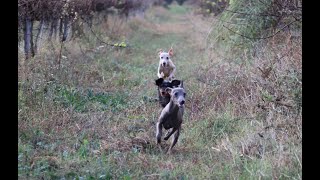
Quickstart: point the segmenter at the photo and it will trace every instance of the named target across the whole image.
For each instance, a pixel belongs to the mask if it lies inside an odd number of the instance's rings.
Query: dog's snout
[[[163,62],[163,66],[167,65],[165,64],[167,63]]]
[[[180,103],[180,105],[184,105],[185,101],[183,99]]]

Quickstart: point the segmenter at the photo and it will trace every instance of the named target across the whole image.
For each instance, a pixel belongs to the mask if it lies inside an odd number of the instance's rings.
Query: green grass
[[[192,9],[185,6],[173,5],[169,5],[169,12],[173,14],[182,15],[186,14],[186,13],[191,11]]]
[[[147,12],[146,19],[129,19],[126,23],[113,27],[127,30],[114,32],[114,38],[117,43],[124,36],[131,48],[119,49],[108,47],[97,50],[93,50],[102,44],[89,32],[86,37],[66,43],[62,53],[68,60],[63,60],[60,69],[54,62],[55,52],[52,47],[58,48],[59,44],[45,44],[42,52],[33,59],[19,66],[18,113],[18,179],[258,179],[301,179],[301,123],[301,118],[298,110],[301,104],[300,69],[293,64],[299,60],[284,58],[280,61],[287,66],[274,65],[276,71],[269,78],[262,80],[256,67],[263,67],[268,61],[259,62],[259,58],[252,58],[251,63],[239,68],[249,60],[240,55],[235,62],[225,62],[231,58],[226,54],[222,57],[218,56],[218,52],[206,47],[204,31],[208,29],[197,29],[190,23],[183,24],[183,29],[178,24],[186,20],[190,7],[171,5],[169,9],[154,7]],[[153,100],[157,97],[156,87],[153,82],[157,77],[156,72],[158,64],[158,49],[167,51],[173,44],[174,54],[173,61],[177,68],[176,78],[183,80],[187,93],[187,101],[181,135],[172,155],[165,155],[156,145],[155,126],[160,110],[159,104]],[[293,108],[276,105],[272,100],[277,94],[284,94],[283,99],[292,104]],[[107,26],[103,23],[95,28],[102,37]],[[163,141],[163,148],[167,150],[171,141]],[[277,53],[266,48],[269,53],[263,60]],[[194,16],[198,23],[207,23],[201,18]],[[158,23],[169,28],[153,26]],[[112,27],[113,22],[109,18],[108,25]]]
[[[89,89],[85,91],[81,91],[74,89],[70,89],[65,87],[64,87],[57,88],[55,98],[54,97],[54,101],[62,104],[65,108],[70,107],[74,108],[74,110],[81,112],[88,112],[90,108],[94,108],[99,110],[103,110],[110,109],[114,111],[115,111],[126,108],[127,102],[126,100],[127,94],[119,92],[115,93],[111,93],[99,92],[96,93]],[[116,84],[121,85],[122,80]]]

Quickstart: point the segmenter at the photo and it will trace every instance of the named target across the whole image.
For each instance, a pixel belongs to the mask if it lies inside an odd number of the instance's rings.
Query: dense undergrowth
[[[43,47],[35,57],[27,61],[19,60],[18,115],[18,175],[22,179],[206,179],[302,179],[302,130],[301,105],[302,77],[301,38],[292,38],[290,31],[280,32],[272,38],[255,41],[249,46],[235,46],[225,47],[215,39],[217,31],[223,33],[215,21],[193,14],[190,6],[169,5],[169,9],[154,7],[148,10],[144,18],[138,17],[130,18],[126,21],[115,17],[109,17],[107,22],[94,26],[93,31],[104,40],[124,41],[131,47],[119,48],[103,45],[94,34],[88,32],[85,37],[63,44],[61,64],[56,63],[57,53],[60,47],[59,43],[44,43]],[[158,62],[157,53],[159,49],[168,50],[172,45],[174,50],[173,60],[177,67],[176,78],[183,79],[187,94],[186,110],[180,138],[172,155],[168,156],[160,152],[155,142],[155,126],[160,110],[159,104],[154,100],[157,96],[155,82]],[[19,57],[23,58],[23,51],[19,49]],[[164,148],[168,148],[170,142],[165,142]]]

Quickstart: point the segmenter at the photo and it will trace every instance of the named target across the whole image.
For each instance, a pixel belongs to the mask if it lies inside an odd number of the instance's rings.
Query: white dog
[[[164,80],[168,80],[170,81],[174,79],[174,75],[176,70],[176,68],[171,59],[171,58],[173,55],[173,49],[171,48],[168,52],[164,52],[161,50],[160,49],[159,56],[160,60],[159,63],[158,72],[158,76],[159,78],[163,78]]]

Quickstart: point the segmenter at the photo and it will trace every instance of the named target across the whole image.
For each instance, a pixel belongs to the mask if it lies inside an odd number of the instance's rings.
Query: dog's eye
[[[177,91],[176,93],[173,94],[177,97],[178,95]]]
[[[167,61],[169,58],[170,57],[166,57]]]
[[[160,58],[163,59],[163,57]]]

